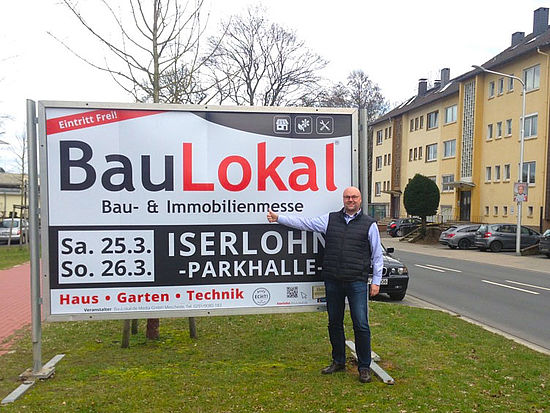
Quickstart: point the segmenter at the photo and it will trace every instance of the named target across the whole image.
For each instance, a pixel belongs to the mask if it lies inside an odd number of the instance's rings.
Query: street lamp
[[[525,105],[526,93],[526,87],[525,83],[521,78],[508,74],[490,70],[477,65],[471,66],[484,72],[493,74],[517,80],[522,84],[522,111],[520,135],[520,158],[518,178],[518,183],[522,182],[524,155],[524,137],[525,115],[526,103]],[[521,231],[522,209],[522,202],[518,197],[517,204],[517,217],[516,240],[516,255],[521,255],[521,249],[520,245],[521,241]]]

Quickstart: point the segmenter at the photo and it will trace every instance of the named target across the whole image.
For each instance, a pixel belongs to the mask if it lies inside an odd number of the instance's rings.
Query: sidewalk
[[[4,354],[9,348],[9,342],[5,342],[7,338],[14,334],[18,330],[31,323],[30,286],[30,262],[26,263],[6,270],[0,270],[0,355]]]
[[[390,237],[386,234],[381,234],[381,240],[385,247],[394,247],[397,258],[400,251],[404,251],[435,256],[482,263],[516,268],[520,270],[529,270],[547,273],[550,275],[550,259],[544,255],[517,256],[514,252],[501,252],[497,253],[489,252],[485,252],[475,249],[466,250],[452,249],[440,244],[428,244],[410,243],[406,241],[399,241],[399,238],[394,238]]]

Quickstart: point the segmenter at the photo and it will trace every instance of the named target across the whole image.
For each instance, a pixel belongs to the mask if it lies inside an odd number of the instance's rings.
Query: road
[[[425,254],[400,250],[395,254],[409,269],[411,276],[408,294],[503,331],[514,336],[550,350],[550,275],[546,272],[529,270]],[[468,251],[472,254],[493,254],[476,251]]]

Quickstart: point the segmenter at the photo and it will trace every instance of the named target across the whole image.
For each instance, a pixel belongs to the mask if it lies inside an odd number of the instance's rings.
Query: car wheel
[[[403,293],[389,293],[389,296],[392,300],[399,301],[403,300],[406,294],[406,292],[401,292]]]
[[[403,236],[403,231],[402,229],[398,229],[396,232],[396,236],[401,237]]]
[[[493,241],[490,245],[490,248],[492,252],[499,252],[501,251],[503,246],[501,242],[497,241]]]
[[[459,241],[458,246],[461,249],[469,249],[471,245],[471,243],[468,239],[464,238]]]

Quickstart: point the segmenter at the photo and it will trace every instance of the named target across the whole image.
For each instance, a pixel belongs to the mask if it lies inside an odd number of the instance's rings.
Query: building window
[[[488,92],[489,94],[489,98],[490,98],[494,97],[495,93],[495,83],[496,82],[492,81],[490,82],[489,83],[489,88]]]
[[[419,147],[418,150],[418,159],[420,159],[421,161],[422,157],[422,152],[423,148],[421,147]]]
[[[419,126],[419,119],[417,116],[414,120],[415,130],[417,130]]]
[[[512,78],[508,78],[508,92],[509,92],[513,91],[514,87],[514,79]],[[513,76],[513,74],[510,75]]]
[[[381,194],[381,182],[375,182],[375,196],[380,196]]]
[[[380,131],[377,131],[377,135],[376,142],[377,145],[381,145],[383,141],[382,134],[382,130],[378,130]]]
[[[489,206],[485,206],[484,209],[485,207],[485,214],[486,216],[489,215]]]
[[[456,152],[456,140],[450,140],[444,142],[444,158],[453,157],[455,156]]]
[[[442,178],[442,192],[448,192],[453,190],[451,183],[454,182],[454,175],[452,174],[448,175],[443,175]]]
[[[446,124],[454,122],[456,122],[457,118],[457,105],[453,105],[445,109],[445,122]]]
[[[533,212],[534,210],[533,206],[528,206],[528,208],[527,215],[529,216],[533,216]]]
[[[414,160],[415,160],[419,159],[417,157],[418,151],[417,153],[417,149],[415,146],[414,151]]]
[[[437,159],[437,144],[426,145],[426,161],[433,161]]]
[[[377,156],[376,159],[376,170],[381,170],[382,168],[382,156]]]
[[[526,90],[528,91],[540,88],[540,64],[532,67],[528,68],[523,71],[523,77],[525,84]]]
[[[414,119],[411,119],[410,122],[410,131],[412,132],[414,129]]]
[[[412,161],[413,155],[413,149],[411,149],[413,148],[409,149],[409,161]]]
[[[525,117],[524,130],[524,137],[533,137],[537,135],[537,132],[538,116],[536,113],[535,115],[527,116]]]
[[[438,126],[438,111],[433,111],[435,112],[428,113],[427,118],[427,129],[431,129],[439,127]]]
[[[503,178],[506,182],[506,180],[510,180],[510,164],[505,164],[504,167],[504,174]]]
[[[493,137],[493,124],[489,124],[487,128],[487,139],[492,139]]]
[[[500,181],[500,174],[501,170],[500,165],[497,165],[495,166],[494,181]]]
[[[511,136],[512,134],[512,119],[507,119],[506,122],[506,136]]]
[[[389,136],[387,137],[391,138],[392,136],[392,128],[390,125],[389,130]]]
[[[490,182],[491,181],[492,171],[491,167],[489,165],[487,168],[486,166],[486,171],[485,180],[486,182]]]
[[[387,154],[384,154],[384,166],[388,165],[387,164]]]
[[[423,125],[424,121],[423,119],[423,115],[421,115],[420,118],[420,129],[423,129]]]
[[[387,190],[386,183],[388,181],[384,181],[383,184],[383,191],[386,191]]]
[[[529,184],[535,184],[536,163],[537,162],[534,161],[530,162],[524,162],[523,167],[522,178],[522,182],[525,182]]]
[[[495,216],[498,215],[499,208],[497,207],[499,206],[494,206],[494,213],[493,213]]]
[[[498,94],[501,95],[503,94],[504,90],[504,78],[500,78],[498,81]]]
[[[388,165],[391,165],[391,153],[389,153],[388,156]]]
[[[496,137],[498,138],[502,137],[502,121],[498,121],[496,125]]]

